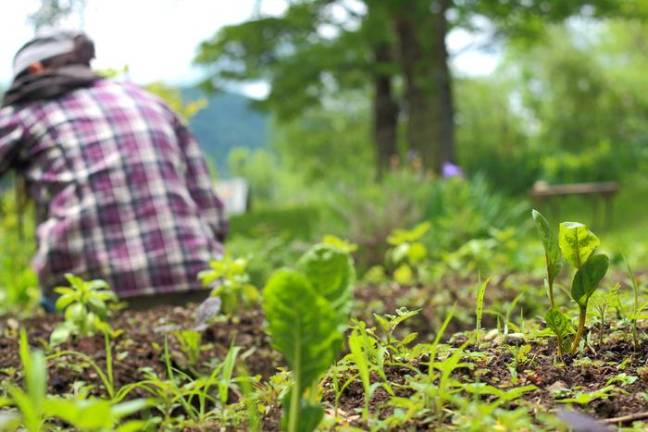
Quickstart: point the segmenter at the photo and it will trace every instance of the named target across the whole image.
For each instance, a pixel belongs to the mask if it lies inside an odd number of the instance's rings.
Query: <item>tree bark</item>
[[[395,26],[400,48],[400,61],[405,83],[405,91],[407,118],[407,137],[410,148],[421,158],[425,168],[439,173],[443,162],[453,160],[455,155],[454,148],[454,113],[451,77],[448,64],[448,55],[445,40],[448,29],[447,25],[446,12],[450,5],[450,0],[436,0],[431,7],[429,1],[416,1],[412,1],[409,8],[400,10],[395,17]]]
[[[387,42],[382,42],[375,45],[374,50],[374,59],[377,67],[374,76],[373,123],[373,130],[376,153],[377,178],[381,179],[390,166],[391,159],[398,154],[397,145],[397,127],[399,111],[399,106],[394,97],[392,75],[387,71],[393,61],[392,46]]]

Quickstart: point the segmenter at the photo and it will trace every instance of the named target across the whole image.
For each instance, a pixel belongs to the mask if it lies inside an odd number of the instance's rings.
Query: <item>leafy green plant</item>
[[[56,309],[64,312],[65,320],[56,327],[50,337],[51,344],[55,345],[65,342],[70,336],[75,335],[83,337],[90,336],[97,332],[109,333],[113,330],[106,321],[108,317],[108,311],[107,302],[117,300],[116,296],[110,289],[106,282],[100,280],[86,281],[71,274],[66,274],[66,278],[70,285],[69,287],[57,287],[54,291],[61,295],[56,302]]]
[[[550,303],[551,308],[555,308],[555,302],[553,290],[555,280],[562,268],[562,262],[558,239],[544,216],[536,210],[532,210],[532,216],[539,234],[542,240],[545,252],[546,274],[545,282]]]
[[[557,240],[545,218],[538,212],[533,210],[532,215],[542,239],[545,251],[547,274],[545,282],[547,288],[551,306],[545,317],[548,326],[557,336],[559,353],[562,354],[569,349],[568,345],[571,343],[570,351],[575,354],[584,333],[589,300],[596,290],[607,272],[609,265],[609,258],[605,255],[595,253],[601,242],[585,225],[575,222],[561,222]],[[556,307],[553,292],[553,283],[561,268],[561,256],[577,270],[572,281],[570,295],[579,307],[579,318],[577,328],[573,340],[569,340],[572,333],[572,325],[570,319]]]
[[[231,314],[236,312],[242,306],[248,306],[256,303],[260,300],[260,295],[257,288],[250,282],[250,277],[247,271],[248,264],[248,260],[243,258],[234,258],[227,254],[220,259],[211,261],[209,270],[201,271],[198,276],[204,286],[210,287],[216,284],[211,293],[212,296],[220,297],[222,301],[222,309],[225,314]]]
[[[9,386],[8,391],[12,402],[17,408],[20,414],[20,418],[8,419],[6,425],[0,424],[0,429],[4,430],[11,424],[22,424],[28,432],[38,432],[45,429],[45,417],[47,394],[47,382],[46,359],[42,352],[38,350],[30,351],[26,333],[23,328],[20,333],[19,353],[21,362],[23,367],[25,390],[19,388],[15,386]]]
[[[429,222],[424,222],[409,230],[399,229],[394,230],[388,237],[387,242],[391,247],[387,252],[388,261],[395,266],[394,275],[395,279],[400,283],[407,284],[413,283],[415,274],[419,276],[424,271],[423,266],[424,262],[428,256],[428,248],[421,240],[428,232],[433,225]]]
[[[556,336],[557,340],[557,345],[559,353],[562,356],[565,352],[569,350],[571,343],[571,336],[573,333],[573,328],[572,321],[556,307],[550,309],[545,316],[545,320],[548,326]]]
[[[609,258],[605,255],[594,253],[601,242],[585,225],[573,222],[563,222],[560,226],[559,238],[560,248],[563,255],[577,270],[572,282],[571,295],[574,301],[579,305],[579,320],[576,334],[572,343],[572,353],[576,352],[585,329],[588,301],[607,272],[609,264]]]
[[[284,415],[282,425],[290,432],[314,430],[323,418],[323,411],[321,407],[306,401],[302,397],[305,391],[334,361],[342,346],[342,337],[347,324],[355,272],[351,259],[347,253],[333,246],[320,244],[313,247],[298,261],[297,269],[284,269],[276,271],[271,277],[264,290],[263,307],[268,323],[268,330],[274,347],[282,354],[293,373],[293,384],[283,400]]]
[[[52,429],[47,419],[58,418],[73,426],[75,430],[94,432],[106,432],[110,431],[125,432],[141,430],[146,422],[142,420],[130,420],[120,425],[122,419],[135,413],[150,405],[149,400],[137,399],[122,403],[114,403],[110,401],[99,399],[67,399],[47,395],[47,367],[46,358],[40,350],[30,350],[26,333],[23,328],[20,337],[20,356],[23,367],[25,382],[25,390],[12,386],[8,387],[11,399],[4,404],[11,404],[17,407],[20,417],[0,419],[0,430],[14,430],[21,425],[29,432],[38,432]]]
[[[179,330],[174,333],[182,351],[187,357],[190,366],[195,367],[198,363],[202,349],[202,333],[194,330]]]

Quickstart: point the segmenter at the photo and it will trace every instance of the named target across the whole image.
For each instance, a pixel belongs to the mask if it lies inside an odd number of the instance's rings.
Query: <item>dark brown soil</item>
[[[173,334],[175,330],[190,329],[194,326],[195,305],[184,307],[161,307],[146,311],[121,311],[110,320],[113,328],[122,331],[112,342],[112,348],[115,388],[144,379],[142,368],[151,368],[161,376],[165,376],[164,345],[167,339],[173,366],[190,374],[209,373],[205,368],[210,360],[224,358],[230,346],[235,345],[241,347],[240,361],[244,361],[248,373],[267,377],[275,373],[281,357],[269,348],[269,339],[262,329],[263,316],[260,310],[243,311],[240,315],[212,325],[203,331],[203,348],[197,366],[189,365],[187,358],[179,348],[176,338]],[[90,356],[104,371],[106,364],[105,342],[103,336],[98,336],[73,340],[54,350],[46,349],[49,336],[53,328],[60,320],[59,316],[44,315],[29,319],[21,324],[27,329],[31,346],[43,348],[48,356],[58,351],[74,350]],[[60,394],[71,392],[74,381],[82,381],[95,385],[100,392],[101,382],[93,369],[73,356],[67,356],[50,362],[49,393]],[[21,367],[18,352],[17,329],[20,324],[12,318],[0,322],[0,378],[10,378]]]

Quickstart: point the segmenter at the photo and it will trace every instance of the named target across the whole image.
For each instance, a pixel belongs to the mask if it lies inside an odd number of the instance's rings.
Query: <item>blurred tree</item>
[[[394,39],[389,30],[388,17],[378,1],[366,1],[366,7],[351,6],[350,2],[338,2],[329,0],[293,1],[281,17],[258,17],[239,25],[225,27],[213,38],[203,43],[196,60],[200,64],[213,66],[213,75],[208,83],[211,88],[232,80],[244,81],[263,80],[271,83],[271,90],[263,104],[276,112],[279,121],[287,121],[299,116],[308,108],[324,105],[345,89],[364,88],[368,79],[373,83],[372,121],[377,170],[380,175],[388,165],[390,158],[397,153],[397,128],[399,109],[395,97],[392,77],[397,73],[394,62]]]
[[[83,15],[87,0],[40,0],[40,5],[37,11],[30,15],[28,19],[36,32],[41,29],[46,27],[59,25],[61,21],[73,14],[78,14],[81,23],[83,23]]]
[[[451,28],[458,27],[473,28],[475,16],[487,17],[496,24],[496,37],[509,36],[529,40],[541,33],[547,22],[557,22],[577,14],[596,17],[636,13],[641,0],[566,0],[562,1],[530,0],[523,2],[492,0],[298,0],[289,2],[285,12],[278,17],[258,17],[241,24],[224,28],[213,38],[202,44],[197,59],[198,63],[212,66],[211,85],[219,85],[229,80],[263,80],[270,83],[271,91],[265,102],[283,119],[299,115],[305,108],[325,102],[328,95],[354,86],[361,87],[369,80],[374,83],[373,135],[376,146],[378,171],[385,168],[390,154],[394,152],[398,111],[393,88],[394,78],[402,77],[405,85],[404,93],[409,146],[418,152],[429,169],[438,170],[441,162],[454,159],[454,107],[446,37]]]

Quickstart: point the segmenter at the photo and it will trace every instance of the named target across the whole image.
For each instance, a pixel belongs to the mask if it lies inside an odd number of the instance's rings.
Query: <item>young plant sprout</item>
[[[319,405],[304,400],[302,395],[333,363],[342,347],[343,334],[346,328],[351,305],[352,289],[355,278],[355,272],[352,261],[347,252],[333,246],[321,244],[313,247],[298,262],[297,269],[285,269],[276,271],[271,277],[264,290],[263,307],[268,323],[268,330],[274,347],[282,354],[293,373],[293,384],[283,400],[283,427],[290,432],[315,430],[323,417],[324,411]]]
[[[227,254],[220,259],[211,261],[209,270],[201,271],[198,276],[204,286],[212,286],[216,284],[212,291],[211,296],[221,298],[223,312],[228,315],[236,312],[242,305],[246,306],[258,302],[260,295],[256,287],[250,283],[250,278],[247,272],[248,260],[243,258],[234,258]]]
[[[50,337],[50,344],[55,345],[65,342],[71,335],[77,335],[82,337],[91,336],[97,332],[108,333],[112,331],[110,326],[106,321],[108,317],[108,302],[118,300],[105,281],[99,280],[86,281],[71,274],[67,274],[66,278],[70,285],[69,287],[61,287],[55,288],[55,292],[61,295],[56,302],[56,309],[64,312],[65,320],[56,327]]]
[[[425,271],[424,264],[429,252],[427,247],[421,240],[428,232],[432,226],[430,222],[424,222],[409,230],[401,229],[396,229],[388,236],[387,241],[391,247],[387,252],[387,258],[390,263],[395,266],[394,275],[395,280],[402,284],[410,284],[415,282],[415,276],[420,277]]]
[[[607,272],[609,265],[609,258],[605,255],[595,253],[601,241],[589,230],[587,226],[576,222],[564,222],[560,224],[559,232],[557,240],[546,219],[534,209],[532,215],[544,245],[547,271],[547,277],[545,281],[551,306],[545,317],[548,326],[556,335],[558,342],[558,350],[561,355],[568,350],[573,354],[577,351],[585,329],[588,303],[592,295]],[[570,295],[579,307],[579,320],[573,340],[569,340],[573,332],[571,320],[556,307],[553,292],[553,284],[562,266],[561,256],[577,270],[572,281]]]
[[[579,305],[579,321],[576,334],[572,344],[571,352],[575,354],[584,332],[587,315],[588,301],[607,272],[609,265],[609,259],[606,255],[594,253],[600,244],[600,240],[583,224],[572,222],[563,222],[560,226],[559,238],[560,248],[563,255],[577,270],[572,282],[571,295],[574,301]]]

